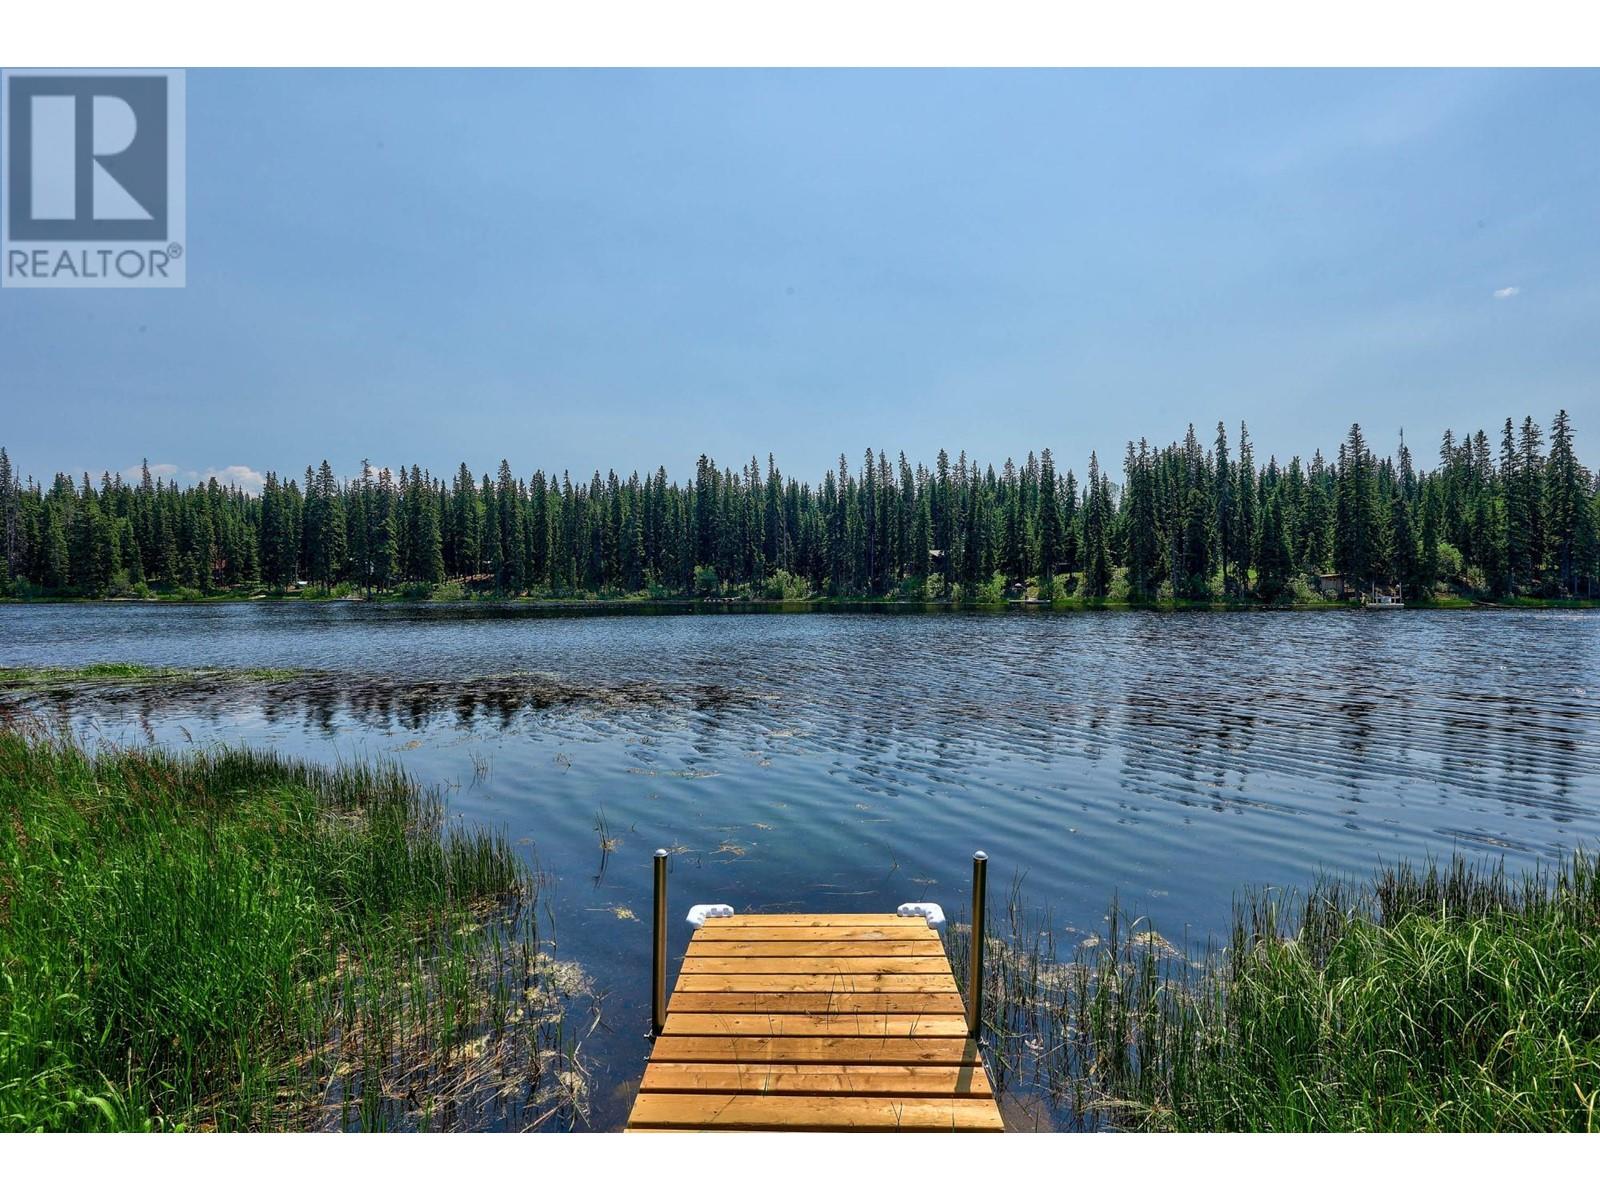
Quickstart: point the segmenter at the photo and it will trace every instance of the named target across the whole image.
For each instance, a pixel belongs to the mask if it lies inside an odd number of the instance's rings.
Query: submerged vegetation
[[[276,683],[294,680],[301,672],[291,668],[194,668],[160,667],[124,662],[106,662],[73,667],[49,666],[20,666],[0,667],[0,689],[31,689],[106,683],[143,685],[236,682]]]
[[[1496,447],[1482,429],[1464,440],[1444,432],[1435,470],[1416,468],[1407,445],[1380,459],[1354,424],[1331,462],[1318,453],[1259,465],[1243,425],[1234,444],[1221,422],[1208,446],[1189,428],[1182,442],[1126,444],[1121,485],[1092,453],[1084,480],[1058,471],[1049,449],[997,468],[940,452],[932,468],[868,449],[854,474],[845,457],[816,485],[783,475],[772,457],[727,470],[702,455],[689,482],[669,482],[664,466],[648,476],[595,473],[588,483],[540,470],[524,480],[502,459],[497,476],[476,477],[464,463],[448,481],[413,467],[340,480],[326,460],[301,481],[268,473],[259,497],[213,480],[184,489],[153,478],[22,480],[0,448],[0,597],[246,597],[466,599],[476,597],[804,600],[841,598],[972,604],[1296,604],[1398,585],[1410,604],[1457,598],[1592,599],[1600,592],[1600,494],[1595,473],[1577,460],[1571,423],[1563,410],[1546,435],[1532,419],[1505,422]]]
[[[197,752],[115,749],[92,754],[61,735],[0,728],[0,1130],[435,1128],[570,1126],[583,1120],[586,1082],[577,1056],[584,981],[572,965],[555,963],[537,935],[538,880],[497,834],[461,830],[446,822],[439,799],[392,766],[314,767],[250,749]]]
[[[1240,899],[1229,943],[1192,961],[1142,920],[1128,921],[1113,907],[1103,930],[1063,947],[1046,915],[1028,913],[1015,888],[1003,918],[992,922],[987,1025],[999,1084],[1038,1087],[1069,1126],[1197,1131],[1399,1131],[1600,1130],[1600,873],[1593,858],[1579,851],[1555,868],[1518,878],[1456,858],[1446,867],[1384,869],[1365,887],[1328,878],[1299,898],[1271,891]],[[969,948],[959,932],[950,939],[959,977]]]
[[[542,672],[517,672],[459,678],[300,668],[151,667],[128,663],[103,663],[72,667],[36,666],[0,667],[0,722],[13,715],[64,712],[58,705],[68,701],[78,713],[95,704],[121,710],[132,701],[147,715],[168,707],[192,710],[203,701],[230,703],[243,691],[274,714],[296,711],[322,718],[337,704],[374,722],[400,719],[410,728],[429,714],[448,709],[463,721],[480,712],[505,720],[518,713],[566,708],[610,713],[629,709],[706,710],[758,703],[772,693],[731,683],[661,684],[635,679],[585,681]]]

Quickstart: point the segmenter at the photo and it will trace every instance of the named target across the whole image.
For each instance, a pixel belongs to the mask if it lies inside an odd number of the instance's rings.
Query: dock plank
[[[939,937],[922,919],[883,914],[784,914],[716,918],[692,936],[629,1121],[629,1131],[998,1131],[1004,1127],[979,1047],[967,1034],[964,1004]]]
[[[926,919],[921,917],[901,917],[894,913],[874,914],[792,914],[745,914],[713,919],[710,923],[725,928],[774,926],[779,927],[802,927],[817,928],[833,926],[900,928],[920,926],[926,929]]]
[[[894,992],[925,993],[941,991],[958,994],[951,975],[917,975],[894,973],[857,974],[841,972],[822,974],[789,974],[773,973],[751,974],[711,974],[681,973],[676,988],[683,991],[771,992]]]
[[[729,926],[725,918],[710,921],[693,936],[691,948],[713,942],[744,942],[748,941],[808,943],[817,940],[820,932],[824,932],[828,940],[840,942],[871,942],[920,941],[942,944],[937,933],[922,922],[902,921],[893,925],[804,927],[800,926]]]
[[[883,1063],[903,1065],[940,1064],[949,1065],[980,1061],[976,1044],[966,1037],[918,1037],[906,1036],[871,1038],[852,1037],[670,1036],[664,1034],[657,1038],[651,1061],[672,1062],[746,1062]]]
[[[927,956],[861,957],[857,956],[776,958],[764,957],[686,957],[682,967],[683,974],[731,975],[736,974],[805,974],[836,973],[846,975],[891,974],[950,975],[951,970],[947,959],[942,954],[937,957]]]
[[[724,1094],[704,1093],[693,1095],[641,1093],[634,1107],[630,1128],[765,1130],[889,1132],[989,1132],[1003,1129],[998,1108],[990,1098],[912,1096],[886,1097]]]
[[[740,941],[694,939],[686,955],[685,962],[709,957],[741,958],[745,957],[814,959],[819,958],[924,957],[932,955],[944,959],[943,948],[936,937],[920,940],[893,941],[877,939],[868,940]],[[752,936],[758,931],[746,931]]]
[[[959,1014],[897,1013],[854,1012],[830,1014],[794,1013],[669,1013],[663,1031],[664,1035],[703,1035],[737,1037],[771,1036],[778,1037],[819,1036],[842,1037],[966,1037],[966,1016]]]
[[[956,1066],[918,1066],[774,1063],[748,1064],[652,1063],[646,1068],[640,1092],[741,1092],[757,1094],[846,1094],[894,1096],[926,1094],[983,1097],[993,1096],[986,1072],[972,1064]]]
[[[736,992],[728,991],[696,992],[679,989],[670,999],[668,1013],[692,1012],[697,1013],[897,1013],[964,1014],[965,999],[957,991],[896,993],[823,991],[811,992]]]

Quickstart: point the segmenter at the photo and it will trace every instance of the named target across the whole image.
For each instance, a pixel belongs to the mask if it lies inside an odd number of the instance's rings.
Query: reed
[[[350,764],[329,770],[256,750],[111,749],[91,754],[65,735],[15,727],[0,729],[0,1130],[435,1128],[578,1123],[585,1112],[581,1059],[567,1011],[582,1002],[582,980],[539,942],[539,880],[498,833],[464,830],[447,821],[438,794],[418,787],[397,765]]]
[[[1014,886],[1004,914],[991,914],[986,1034],[999,1086],[1045,1097],[1035,1117],[1041,1126],[1175,1130],[1591,1130],[1600,1125],[1600,876],[1593,858],[1580,850],[1556,865],[1518,876],[1458,857],[1443,865],[1387,867],[1362,884],[1328,877],[1301,894],[1267,890],[1240,897],[1227,943],[1192,956],[1113,904],[1101,930],[1061,941],[1050,913],[1029,909]],[[949,937],[958,978],[967,960],[969,931],[958,926]]]

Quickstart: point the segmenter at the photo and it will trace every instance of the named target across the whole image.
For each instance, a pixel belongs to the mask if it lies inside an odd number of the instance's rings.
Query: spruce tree
[[[1275,603],[1284,593],[1293,569],[1293,560],[1284,520],[1280,496],[1275,491],[1267,502],[1261,525],[1257,562],[1256,593],[1267,603]]]
[[[1505,420],[1502,432],[1499,474],[1503,522],[1498,531],[1503,549],[1498,556],[1503,564],[1504,579],[1495,581],[1496,590],[1511,593],[1526,585],[1532,578],[1534,566],[1531,550],[1529,498],[1525,489],[1527,478],[1520,455],[1512,421],[1509,417]]]
[[[1423,488],[1423,510],[1420,553],[1418,563],[1418,586],[1423,598],[1431,596],[1439,581],[1442,560],[1439,533],[1443,520],[1442,487],[1429,485]]]
[[[1125,476],[1126,520],[1124,524],[1126,548],[1125,553],[1130,597],[1136,600],[1151,600],[1158,594],[1162,572],[1158,541],[1159,529],[1155,507],[1154,484],[1147,443],[1142,438],[1136,452],[1132,442],[1128,443],[1125,460]]]
[[[459,467],[452,503],[452,516],[455,555],[450,565],[456,574],[466,576],[477,575],[481,570],[482,538],[482,514],[472,473],[464,461]]]
[[[1336,494],[1336,526],[1338,537],[1336,548],[1336,566],[1359,587],[1372,585],[1384,555],[1376,469],[1359,424],[1352,424],[1347,440],[1341,445]]]
[[[0,582],[8,592],[13,577],[22,560],[19,551],[19,505],[16,487],[9,458],[4,447],[0,445]]]
[[[1213,502],[1214,508],[1213,527],[1216,539],[1217,555],[1221,569],[1224,595],[1231,595],[1234,589],[1229,567],[1235,553],[1237,536],[1233,478],[1229,460],[1229,455],[1225,424],[1219,420],[1214,445],[1213,472]]]
[[[1550,451],[1546,467],[1545,494],[1546,519],[1551,561],[1562,589],[1571,595],[1577,592],[1580,528],[1587,505],[1587,497],[1581,470],[1574,452],[1571,425],[1565,409],[1558,412],[1552,425]]]
[[[1106,482],[1101,475],[1096,454],[1091,452],[1089,463],[1089,478],[1084,504],[1084,571],[1081,589],[1086,598],[1101,599],[1108,595],[1112,574],[1109,543],[1110,500]]]
[[[1431,593],[1431,584],[1425,581],[1409,504],[1402,491],[1396,491],[1392,499],[1389,535],[1389,572],[1402,587],[1406,596],[1421,600]]]
[[[417,580],[430,585],[442,582],[445,577],[441,531],[431,483],[420,475],[414,465],[412,479],[415,510],[413,529],[413,570]]]
[[[62,590],[69,586],[70,566],[69,548],[64,524],[56,506],[46,506],[44,513],[41,545],[42,577],[41,582],[45,588],[55,591]]]
[[[1257,482],[1253,459],[1253,450],[1245,424],[1241,422],[1236,484],[1234,490],[1235,516],[1231,554],[1240,591],[1247,590],[1254,557],[1258,518],[1257,509]]]
[[[1546,532],[1545,499],[1546,471],[1543,453],[1542,431],[1529,415],[1525,417],[1519,436],[1518,459],[1522,475],[1519,490],[1524,508],[1524,548],[1527,564],[1527,574],[1522,583],[1531,590],[1540,582],[1546,563]]]
[[[1041,592],[1051,587],[1056,569],[1061,562],[1063,543],[1063,524],[1058,505],[1058,486],[1052,453],[1048,447],[1040,454],[1038,470],[1038,499],[1034,521],[1037,550],[1035,555]]]

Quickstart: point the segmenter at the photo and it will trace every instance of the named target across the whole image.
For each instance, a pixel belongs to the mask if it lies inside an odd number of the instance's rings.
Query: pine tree
[[[1337,567],[1358,586],[1372,584],[1385,553],[1379,516],[1376,470],[1359,424],[1353,424],[1346,442],[1341,445],[1336,494],[1336,528],[1338,532],[1335,559]]]
[[[1600,578],[1600,491],[1596,491],[1580,509],[1575,538],[1575,575],[1578,591],[1586,597],[1593,598]]]
[[[399,535],[396,493],[391,473],[387,468],[380,468],[375,484],[369,492],[367,515],[367,541],[371,587],[381,591],[391,587],[399,579]]]
[[[363,460],[361,477],[346,492],[346,508],[347,551],[352,578],[370,596],[374,585],[372,551],[369,538],[371,530],[371,495],[373,484],[373,476],[369,460]]]
[[[290,535],[291,525],[284,496],[275,472],[266,473],[262,498],[262,573],[264,582],[281,590],[293,581],[292,566],[286,549]],[[191,511],[191,518],[186,524],[189,544],[186,556],[186,573],[190,586],[203,586],[200,582],[202,554],[198,548],[199,534]]]
[[[1148,446],[1142,438],[1136,452],[1132,443],[1128,443],[1125,460],[1125,490],[1127,513],[1124,525],[1126,544],[1125,555],[1130,596],[1136,600],[1153,599],[1159,592],[1162,570],[1158,540],[1159,528],[1155,506],[1154,484]]]
[[[42,583],[47,589],[59,591],[69,586],[70,568],[70,558],[66,530],[55,505],[45,507],[41,539]]]
[[[180,586],[180,555],[177,535],[170,506],[162,505],[158,520],[157,578],[168,587]]]
[[[889,594],[911,577],[969,590],[1037,575],[1047,595],[1066,577],[1088,595],[1105,594],[1118,566],[1125,566],[1130,599],[1210,596],[1221,570],[1230,593],[1274,593],[1296,570],[1321,571],[1336,563],[1358,587],[1397,577],[1418,596],[1435,587],[1446,562],[1454,583],[1496,592],[1592,594],[1600,575],[1600,531],[1594,477],[1577,459],[1566,412],[1552,426],[1548,455],[1532,418],[1505,427],[1498,464],[1487,435],[1443,438],[1438,471],[1418,473],[1403,440],[1396,459],[1376,459],[1354,426],[1331,472],[1320,457],[1255,468],[1248,430],[1241,425],[1237,462],[1230,463],[1225,435],[1208,451],[1193,434],[1158,450],[1145,441],[1127,444],[1120,487],[1092,460],[1086,489],[1048,453],[997,468],[942,451],[934,468],[868,450],[854,476],[843,459],[818,487],[783,475],[773,454],[730,471],[703,457],[693,481],[599,471],[580,487],[564,474],[482,476],[481,486],[464,464],[450,481],[432,479],[420,466],[340,485],[326,461],[300,478],[271,474],[259,496],[211,480],[184,489],[157,479],[143,466],[131,486],[119,476],[22,484],[6,453],[0,450],[0,586],[71,588],[92,596],[140,585],[236,588],[259,577],[284,588],[303,575],[329,588],[348,578],[369,589],[490,572],[502,592],[660,588],[689,593],[700,565],[730,594],[759,593],[782,570],[839,595]],[[1280,533],[1290,559],[1286,573],[1275,544]]]
[[[1518,451],[1519,464],[1522,474],[1518,489],[1524,509],[1524,551],[1526,555],[1527,574],[1521,582],[1525,588],[1532,589],[1539,584],[1546,562],[1546,531],[1545,502],[1546,471],[1543,453],[1542,432],[1530,416],[1526,416],[1521,428]]]
[[[1283,595],[1293,569],[1293,559],[1283,517],[1282,504],[1279,496],[1275,491],[1269,499],[1263,516],[1260,533],[1256,583],[1257,594],[1268,603],[1274,603]]]
[[[1070,467],[1060,481],[1057,490],[1057,507],[1060,515],[1061,537],[1061,560],[1058,565],[1070,576],[1076,575],[1082,564],[1082,552],[1081,519],[1077,481]]]
[[[1062,557],[1063,541],[1062,520],[1058,505],[1057,479],[1052,454],[1049,448],[1045,448],[1040,455],[1039,466],[1037,510],[1034,519],[1039,581],[1042,592],[1050,586]]]
[[[1578,579],[1580,527],[1588,503],[1583,478],[1573,448],[1571,424],[1565,409],[1558,412],[1552,425],[1550,452],[1546,467],[1545,494],[1546,521],[1550,547],[1550,558],[1561,587],[1569,594],[1576,594]]]
[[[495,494],[497,539],[491,548],[491,570],[494,574],[497,590],[508,593],[516,593],[522,585],[521,573],[522,511],[519,503],[518,486],[506,459],[501,459]]]
[[[411,482],[414,510],[411,559],[413,575],[420,582],[432,585],[443,582],[445,571],[442,548],[442,533],[438,521],[438,512],[434,499],[431,483],[423,477],[417,467],[413,465]]]
[[[1258,517],[1256,504],[1258,483],[1253,463],[1253,450],[1245,424],[1241,422],[1236,484],[1234,490],[1235,516],[1231,554],[1240,591],[1248,590],[1251,570],[1254,564]]]
[[[932,527],[931,496],[928,488],[924,487],[917,503],[912,532],[911,561],[911,572],[915,578],[926,579],[930,572],[932,545]]]
[[[1315,574],[1326,571],[1333,561],[1334,536],[1333,525],[1336,506],[1332,498],[1334,484],[1319,450],[1314,455],[1306,483],[1305,507],[1300,521],[1302,538],[1298,549],[1300,566],[1303,570]]]
[[[312,578],[326,588],[331,588],[342,574],[348,551],[348,542],[344,509],[337,482],[329,462],[324,458],[313,484],[308,484],[308,540],[310,544],[309,569]]]
[[[1213,511],[1210,500],[1197,484],[1189,488],[1184,507],[1183,556],[1182,570],[1183,580],[1182,593],[1186,598],[1203,599],[1211,594],[1212,515]]]
[[[482,534],[483,518],[472,473],[464,462],[460,464],[452,501],[452,516],[455,555],[451,567],[458,575],[469,576],[480,574],[482,566]]]
[[[1438,584],[1442,561],[1439,532],[1443,519],[1442,489],[1438,486],[1426,486],[1423,491],[1423,511],[1420,554],[1418,564],[1418,599],[1430,597]]]
[[[1216,537],[1217,555],[1222,573],[1223,590],[1225,595],[1233,594],[1234,589],[1229,567],[1236,546],[1237,532],[1235,521],[1234,486],[1224,422],[1218,421],[1214,446],[1213,477],[1214,528]]]
[[[1424,579],[1410,507],[1403,492],[1397,490],[1391,501],[1389,572],[1401,586],[1407,596],[1419,599],[1431,594],[1431,583]]]
[[[19,510],[18,491],[9,458],[4,447],[0,445],[0,584],[8,593],[14,575],[20,566],[22,557],[19,551]]]
[[[1112,574],[1109,546],[1109,523],[1110,501],[1106,483],[1100,472],[1096,455],[1092,451],[1089,462],[1089,478],[1084,504],[1084,573],[1081,587],[1085,598],[1103,599],[1109,592]]]
[[[1505,579],[1495,581],[1496,590],[1511,593],[1526,585],[1532,578],[1534,565],[1531,551],[1529,498],[1525,491],[1526,476],[1516,440],[1512,419],[1508,417],[1503,424],[1499,476],[1503,502],[1502,508],[1503,522],[1499,530],[1504,550],[1500,553]]]

